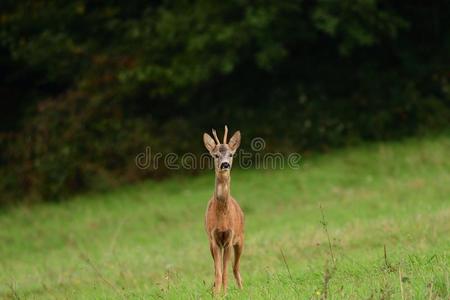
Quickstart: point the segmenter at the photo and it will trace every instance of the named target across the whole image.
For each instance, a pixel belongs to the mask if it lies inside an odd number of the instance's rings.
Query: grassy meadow
[[[231,271],[226,299],[450,299],[450,135],[440,136],[386,143],[376,143],[304,158],[300,170],[233,170],[231,190],[246,214],[246,242],[241,263],[244,290],[237,290]],[[213,276],[213,265],[203,224],[206,205],[213,191],[213,170],[197,177],[178,177],[162,182],[147,182],[100,194],[87,194],[63,203],[26,206],[4,209],[0,213],[0,299],[210,299]]]

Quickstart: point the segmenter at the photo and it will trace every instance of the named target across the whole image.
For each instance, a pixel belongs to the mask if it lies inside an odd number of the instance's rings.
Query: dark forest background
[[[446,129],[450,124],[450,1],[378,1],[374,0],[310,1],[15,1],[2,0],[0,6],[0,97],[1,101],[0,124],[0,204],[21,201],[54,201],[82,191],[100,190],[149,177],[164,178],[170,172],[163,168],[142,171],[135,166],[135,157],[149,145],[157,152],[204,152],[201,136],[204,131],[229,125],[231,131],[242,129],[244,148],[255,135],[266,138],[268,150],[285,152],[328,149],[373,140],[396,139],[407,136]]]

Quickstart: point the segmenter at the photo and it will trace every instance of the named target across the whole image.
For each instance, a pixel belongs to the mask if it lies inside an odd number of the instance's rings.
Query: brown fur
[[[226,143],[227,127],[225,127],[224,143],[220,144],[215,131],[213,129],[214,141],[209,135],[205,133],[203,138],[206,147],[214,158],[216,179],[214,195],[210,200],[207,207],[205,222],[205,226],[209,241],[211,253],[214,261],[215,274],[214,287],[214,293],[220,292],[222,285],[225,292],[227,288],[227,264],[229,260],[232,247],[234,250],[234,256],[233,271],[238,287],[242,289],[242,282],[240,274],[240,255],[241,257],[244,241],[244,215],[239,205],[236,201],[230,194],[230,186],[232,157],[239,146],[240,142],[240,131],[236,132],[231,138],[227,145]],[[230,166],[224,170],[222,167],[226,163]]]

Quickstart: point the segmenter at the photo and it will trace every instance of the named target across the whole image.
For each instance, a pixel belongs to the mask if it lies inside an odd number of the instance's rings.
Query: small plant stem
[[[399,268],[399,278],[400,284],[401,296],[402,300],[404,300],[405,299],[404,294],[403,283],[402,279],[402,275],[401,268]]]
[[[280,250],[284,264],[287,270],[290,280],[293,281],[293,278],[288,265],[283,251],[281,247]]]
[[[335,264],[335,258],[333,252],[331,241],[328,230],[327,225],[327,224],[323,211],[322,205],[321,204],[319,205],[322,219],[321,222],[322,225],[327,237],[329,249],[330,254],[333,264],[334,266]]]

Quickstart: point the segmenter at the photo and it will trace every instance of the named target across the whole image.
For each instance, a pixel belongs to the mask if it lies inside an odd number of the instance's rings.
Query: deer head
[[[241,136],[240,131],[235,132],[228,142],[227,141],[228,128],[225,125],[225,131],[223,139],[223,143],[220,143],[216,131],[212,128],[214,139],[208,134],[204,132],[203,138],[204,144],[207,149],[214,159],[214,163],[216,174],[218,174],[230,172],[232,165],[234,155],[240,144]]]

